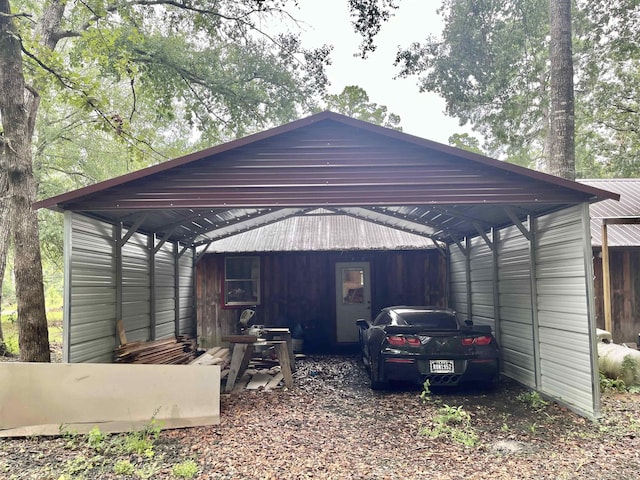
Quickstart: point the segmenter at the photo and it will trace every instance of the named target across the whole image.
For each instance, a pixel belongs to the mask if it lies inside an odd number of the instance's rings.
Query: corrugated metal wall
[[[458,245],[450,245],[450,305],[460,313],[462,318],[471,317],[477,324],[494,324],[503,353],[503,373],[508,376],[549,396],[588,416],[597,416],[599,412],[598,372],[594,338],[595,326],[593,303],[592,261],[590,251],[588,206],[580,205],[532,220],[533,227],[521,225],[531,233],[528,238],[515,226],[497,231],[494,239],[497,265],[497,283],[492,276],[494,259],[492,250],[483,238],[477,237],[466,241],[468,260]],[[499,303],[494,310],[495,297]],[[469,274],[464,270],[468,264]]]
[[[585,206],[578,206],[536,219],[535,224],[536,273],[537,281],[537,313],[539,328],[541,391],[586,412],[592,411],[594,404],[599,405],[598,371],[594,351],[593,288],[589,235],[589,216]]]
[[[494,255],[492,250],[482,237],[475,237],[469,242],[470,250],[469,248],[470,257],[469,261],[470,269],[470,281],[472,312],[472,316],[474,323],[481,325],[490,325],[495,332],[494,293],[494,278],[493,280],[494,267],[493,263]]]
[[[448,305],[456,311],[462,320],[469,318],[468,305],[468,290],[467,261],[466,256],[462,249],[455,245],[451,245],[449,253],[449,276],[450,280],[449,299]]]
[[[118,342],[116,335],[116,320],[122,319],[128,342],[172,337],[177,334],[195,336],[196,329],[194,311],[194,272],[193,249],[187,249],[180,253],[177,246],[168,242],[162,245],[156,240],[138,232],[132,234],[120,248],[117,238],[126,238],[128,232],[112,225],[65,211],[65,287],[63,360],[69,362],[113,362],[114,349]]]
[[[122,274],[122,311],[121,316],[125,329],[128,342],[135,341],[145,341],[152,338],[151,311],[151,267],[150,262],[151,254],[148,247],[148,237],[135,232],[128,241],[122,246],[121,251],[122,264],[121,268]],[[127,235],[127,231],[123,230],[122,234]]]
[[[175,259],[176,251],[176,245],[169,243],[164,243],[158,250],[155,255],[155,290],[154,294],[155,316],[155,339],[169,338],[175,335],[175,314],[177,305],[176,298],[176,263]],[[155,244],[159,244],[158,239]]]
[[[195,272],[193,250],[189,249],[179,258],[178,267],[178,279],[179,283],[178,288],[179,295],[178,312],[179,324],[178,333],[182,335],[187,335],[195,338],[197,333],[197,326],[196,328],[194,297],[195,293],[194,280]]]
[[[68,362],[112,362],[115,342],[116,294],[116,284],[115,275],[116,269],[114,227],[91,219],[65,212],[65,281],[63,361]]]
[[[506,375],[530,387],[535,387],[535,360],[533,326],[530,242],[520,231],[517,227],[513,226],[502,230],[498,234],[498,277],[500,340],[503,356],[503,370]]]

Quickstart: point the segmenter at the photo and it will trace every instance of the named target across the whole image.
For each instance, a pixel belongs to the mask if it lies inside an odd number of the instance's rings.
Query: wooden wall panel
[[[446,260],[437,250],[421,251],[279,253],[261,255],[261,282],[262,302],[257,308],[257,323],[273,326],[288,326],[293,329],[298,323],[303,327],[305,334],[305,349],[311,351],[330,351],[335,345],[335,263],[340,262],[367,261],[371,264],[372,292],[372,315],[385,306],[401,304],[446,306]],[[219,344],[222,335],[238,332],[238,319],[243,308],[224,308],[222,304],[222,286],[224,255],[206,254],[197,265],[197,306],[198,335],[202,345],[211,346]]]
[[[612,316],[613,330],[612,334],[614,342],[618,343],[627,342],[636,342],[640,331],[640,248],[627,248],[623,249],[609,248],[610,263]],[[604,329],[604,318],[602,272],[602,260],[597,250],[594,256],[595,293],[596,316],[598,328]]]

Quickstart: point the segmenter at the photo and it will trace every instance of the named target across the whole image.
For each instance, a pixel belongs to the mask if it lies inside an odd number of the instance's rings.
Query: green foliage
[[[430,382],[427,378],[423,384],[423,389],[420,395],[421,400],[424,402],[430,401],[432,399],[431,395],[432,393],[430,389]]]
[[[365,90],[357,86],[346,86],[340,94],[336,95],[328,95],[325,99],[326,105],[326,109],[364,121],[401,131],[403,129],[399,125],[401,120],[399,116],[392,113],[388,113],[386,106],[371,103],[368,95]]]
[[[627,388],[625,382],[621,378],[616,379],[612,379],[606,376],[604,372],[600,371],[599,373],[600,383],[600,391],[604,393],[617,391],[618,392],[626,391]]]
[[[396,62],[401,68],[401,75],[420,75],[421,90],[439,93],[446,100],[446,112],[469,124],[485,138],[484,150],[493,155],[524,166],[538,168],[544,164],[549,118],[549,2],[542,0],[522,2],[513,0],[476,2],[469,0],[445,0],[439,11],[445,21],[441,37],[429,37],[398,52]],[[572,20],[575,79],[576,175],[582,178],[640,175],[637,153],[640,149],[640,131],[637,127],[640,105],[640,19],[635,2],[595,0],[573,2]]]
[[[640,380],[640,376],[638,374],[638,361],[630,355],[626,355],[623,360],[621,366],[621,370],[624,378],[634,379]]]
[[[633,385],[629,387],[628,388],[628,392],[634,394],[640,394],[640,385]]]
[[[96,451],[100,451],[104,450],[107,438],[106,434],[100,431],[99,427],[94,426],[87,436],[87,440],[89,447]]]
[[[114,466],[114,472],[118,475],[133,475],[135,471],[134,465],[128,460],[118,460]]]
[[[517,395],[516,399],[523,403],[527,405],[531,408],[537,411],[542,410],[548,406],[548,402],[542,398],[540,394],[536,391],[527,391]]]
[[[431,438],[445,437],[457,443],[470,447],[476,446],[479,441],[479,437],[471,425],[471,415],[461,407],[463,406],[453,407],[445,405],[438,410],[438,414],[434,417],[432,426],[421,428],[420,433]]]
[[[198,471],[198,467],[197,463],[193,460],[189,459],[178,464],[172,467],[172,473],[175,477],[182,478],[193,478],[197,475]]]
[[[73,449],[78,446],[78,435],[76,431],[69,429],[67,425],[63,424],[59,426],[59,431],[62,437],[66,442],[65,448]]]
[[[148,458],[152,458],[155,454],[154,447],[154,442],[158,439],[162,429],[162,422],[160,422],[153,417],[152,420],[146,424],[143,429],[133,432],[126,436],[122,444],[124,452],[131,454],[143,455]]]
[[[462,134],[456,134],[452,135],[449,139],[449,144],[455,147],[459,148],[476,153],[480,154],[484,154],[481,147],[478,139],[466,133]]]
[[[310,111],[324,92],[327,81],[325,70],[330,50],[325,46],[312,50],[303,48],[295,32],[280,34],[267,28],[273,19],[290,19],[283,9],[286,2],[244,2],[206,0],[198,3],[197,10],[179,2],[158,4],[102,2],[35,2],[31,0],[11,1],[12,10],[21,13],[9,19],[9,26],[16,29],[22,42],[22,72],[30,91],[3,91],[3,96],[29,97],[33,91],[39,99],[33,143],[33,169],[40,198],[53,196],[172,158],[200,148],[228,140],[297,118],[301,113]],[[61,215],[40,210],[42,256],[49,272],[45,272],[45,284],[55,302],[61,298],[62,240]],[[14,34],[3,28],[0,40]],[[0,123],[0,132],[8,130]]]
[[[64,465],[64,469],[65,473],[72,476],[72,479],[75,476],[80,476],[86,474],[95,468],[100,459],[99,457],[86,457],[83,455],[79,455],[66,461]]]

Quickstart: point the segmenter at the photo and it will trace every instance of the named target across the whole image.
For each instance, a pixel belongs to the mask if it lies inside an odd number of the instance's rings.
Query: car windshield
[[[458,324],[455,316],[448,312],[426,311],[405,310],[403,311],[399,311],[399,316],[398,320],[406,322],[407,325],[411,325],[425,327],[430,329],[443,330],[458,330]]]

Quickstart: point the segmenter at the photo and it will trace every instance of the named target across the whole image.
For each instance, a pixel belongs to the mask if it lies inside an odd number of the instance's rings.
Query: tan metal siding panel
[[[122,248],[122,318],[128,341],[151,341],[151,307],[150,302],[151,298],[150,253],[148,245],[148,236],[135,232]],[[128,234],[125,229],[123,235]]]
[[[468,314],[467,301],[466,263],[466,259],[464,253],[455,245],[450,245],[449,265],[450,275],[450,307],[457,311],[461,319],[466,319]]]
[[[101,222],[74,214],[71,217],[70,259],[68,263],[70,270],[67,275],[70,280],[68,314],[69,320],[68,345],[63,346],[68,352],[68,361],[73,363],[84,362],[112,362],[115,343],[116,288],[115,284],[114,233],[113,227]]]
[[[470,267],[472,315],[473,322],[480,325],[490,325],[495,332],[493,276],[493,253],[482,237],[476,237],[470,240]]]
[[[155,254],[155,333],[156,339],[171,338],[175,335],[176,301],[175,276],[176,275],[175,262],[175,245],[166,242]],[[158,239],[155,244],[159,243]]]
[[[589,329],[589,313],[585,274],[585,262],[583,244],[585,227],[582,216],[582,206],[576,206],[541,218],[536,221],[536,256],[540,353],[541,392],[551,396],[583,412],[592,414],[594,409],[593,392],[591,339]]]
[[[179,333],[183,335],[196,336],[196,326],[194,304],[194,282],[193,249],[189,249],[179,258],[179,309],[178,313],[179,323]]]
[[[529,241],[516,227],[512,226],[499,231],[497,244],[498,256],[498,289],[500,324],[500,340],[503,356],[503,370],[504,374],[528,386],[535,387],[535,367],[531,291],[530,252]]]

